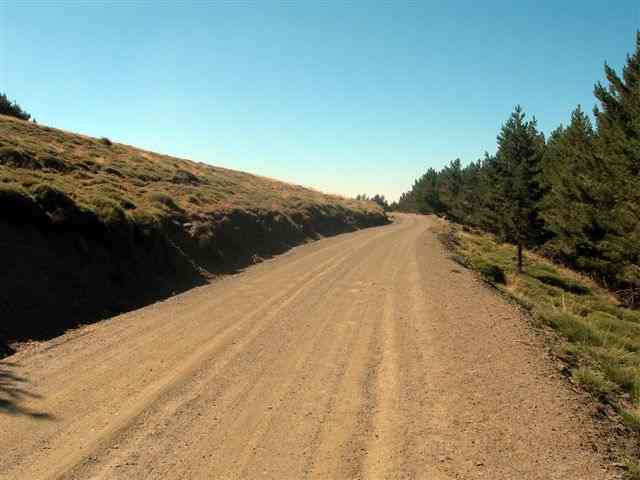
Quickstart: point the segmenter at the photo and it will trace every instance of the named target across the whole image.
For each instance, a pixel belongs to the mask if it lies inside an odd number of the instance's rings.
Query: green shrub
[[[108,146],[112,146],[113,144],[113,143],[110,139],[106,137],[101,137],[99,141],[104,145]]]

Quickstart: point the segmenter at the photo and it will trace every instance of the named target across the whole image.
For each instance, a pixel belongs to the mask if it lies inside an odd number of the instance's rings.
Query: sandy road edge
[[[536,341],[536,345],[540,350],[540,358],[555,371],[559,373],[564,385],[572,394],[581,411],[592,419],[598,435],[595,440],[606,453],[607,459],[612,467],[622,472],[625,478],[635,480],[637,473],[632,471],[640,458],[640,445],[637,432],[624,425],[623,420],[611,405],[601,402],[578,384],[571,380],[571,365],[562,350],[570,343],[555,330],[541,319],[536,317],[535,313],[519,299],[505,290],[498,288],[467,263],[460,260],[460,253],[448,238],[453,225],[445,219],[439,218],[433,232],[443,250],[443,254],[457,265],[472,273],[483,287],[513,307],[518,313]]]

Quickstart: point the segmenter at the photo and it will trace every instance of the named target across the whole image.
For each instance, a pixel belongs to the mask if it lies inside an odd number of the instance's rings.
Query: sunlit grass
[[[516,250],[512,245],[498,243],[493,236],[478,232],[454,230],[456,254],[461,256],[466,264],[481,273],[486,279],[530,311],[534,317],[555,329],[566,340],[565,356],[572,364],[573,380],[599,399],[617,405],[626,425],[630,426],[640,426],[640,418],[635,413],[631,413],[636,406],[640,406],[640,312],[623,307],[612,293],[601,287],[590,279],[534,253],[528,252],[525,258],[525,271],[521,275],[516,272]],[[486,273],[488,268],[503,271],[504,281],[494,281]]]
[[[15,197],[22,197],[24,203],[38,202],[38,189],[47,188],[60,193],[59,200],[64,196],[79,210],[91,212],[106,223],[123,222],[135,222],[139,219],[198,221],[205,221],[215,215],[241,210],[278,212],[284,215],[310,215],[312,208],[333,217],[382,212],[373,202],[364,202],[333,195],[326,195],[314,190],[254,175],[145,151],[117,143],[104,137],[99,139],[61,131],[0,115],[0,201],[9,199],[15,204]]]

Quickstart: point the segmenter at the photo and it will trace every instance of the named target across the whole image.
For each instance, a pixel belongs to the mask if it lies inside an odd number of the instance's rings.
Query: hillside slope
[[[128,310],[206,282],[212,275],[233,270],[310,239],[385,223],[385,213],[373,203],[356,201],[257,176],[149,152],[127,146],[0,116],[0,266],[0,313],[0,338],[7,342],[31,338],[48,338],[76,325]]]

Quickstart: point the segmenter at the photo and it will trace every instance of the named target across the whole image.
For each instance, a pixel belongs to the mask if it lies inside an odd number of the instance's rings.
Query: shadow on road
[[[18,375],[13,371],[18,365],[14,363],[0,361],[0,415],[5,414],[17,416],[27,416],[35,419],[46,420],[53,420],[56,418],[47,413],[35,411],[21,405],[24,400],[30,398],[34,399],[43,398],[39,395],[28,391],[29,381],[25,378]]]

